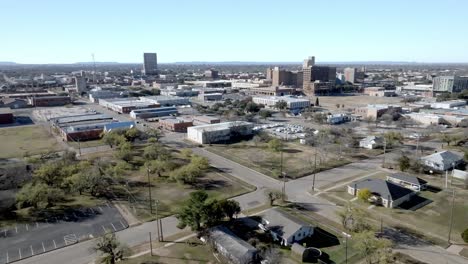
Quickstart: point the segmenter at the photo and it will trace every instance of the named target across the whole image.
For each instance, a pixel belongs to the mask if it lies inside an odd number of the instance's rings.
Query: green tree
[[[461,236],[464,242],[467,243],[468,243],[468,228],[464,230],[461,234]]]
[[[219,200],[219,205],[222,211],[224,216],[229,218],[230,222],[233,218],[233,216],[238,214],[242,211],[238,202],[234,200],[221,200],[220,202]]]
[[[204,191],[196,191],[191,193],[189,199],[186,201],[184,206],[180,209],[176,216],[179,221],[178,227],[182,229],[188,226],[194,231],[199,231],[203,228],[209,227],[211,224],[215,224],[216,220],[220,220],[220,215],[212,212],[216,209],[213,202],[208,200],[208,194]]]
[[[275,190],[266,190],[265,194],[269,201],[272,207],[275,201],[283,198],[283,196],[282,192]]]
[[[143,152],[143,156],[145,160],[154,160],[158,159],[165,160],[169,160],[171,157],[170,153],[164,146],[159,143],[156,142],[149,145],[144,148]]]
[[[373,264],[390,263],[391,254],[391,250],[392,244],[390,240],[386,239],[382,239],[376,238],[373,231],[363,231],[365,232],[355,234],[353,239],[355,243],[354,246],[359,252],[364,255],[367,264]]]
[[[131,143],[127,142],[123,143],[118,146],[118,150],[114,154],[116,158],[123,160],[127,162],[131,161],[133,156]]]
[[[315,106],[320,106],[319,102],[319,98],[317,97],[316,96]]]
[[[151,174],[155,174],[159,177],[163,176],[161,175],[168,172],[172,170],[174,166],[173,165],[170,161],[157,159],[158,160],[151,160],[146,162],[145,165],[145,169],[148,169]]]
[[[345,230],[353,232],[362,232],[370,229],[370,225],[367,223],[366,219],[369,217],[367,212],[360,208],[356,207],[351,203],[348,203],[342,210],[338,211],[338,215],[340,216],[342,225]]]
[[[107,233],[99,239],[96,244],[95,250],[103,255],[100,259],[100,263],[107,264],[114,264],[118,261],[123,259],[125,254],[125,249],[117,239],[114,233]]]
[[[261,117],[266,120],[267,118],[272,117],[272,112],[268,110],[261,110],[259,113],[260,117]]]
[[[108,132],[103,134],[102,137],[102,141],[107,144],[112,148],[115,146],[117,146],[125,142],[126,140],[126,138],[124,136],[112,131],[113,132]]]
[[[275,103],[275,108],[279,109],[280,110],[285,110],[287,107],[287,102],[283,100],[281,100]]]
[[[127,140],[131,142],[133,142],[138,138],[141,136],[141,132],[135,127],[131,128],[126,130],[124,135]]]
[[[35,177],[41,182],[46,184],[50,186],[60,186],[64,178],[64,168],[61,163],[57,162],[50,162],[42,165],[36,170],[34,172]]]
[[[30,183],[25,184],[16,195],[16,203],[18,208],[22,208],[26,207],[31,206],[37,209],[40,208],[45,208],[53,205],[57,202],[63,200],[64,196],[63,192],[59,189],[51,187],[43,183],[38,183],[34,184]]]
[[[358,191],[358,197],[361,201],[368,202],[372,194],[370,190],[365,188]]]
[[[408,170],[411,166],[410,158],[408,156],[404,155],[398,159],[398,163],[400,170],[400,171],[404,171]]]
[[[268,148],[272,151],[276,152],[280,152],[282,150],[283,146],[283,144],[281,140],[276,138],[271,140],[268,143]]]
[[[148,139],[153,138],[157,140],[155,141],[159,141],[159,140],[164,134],[162,130],[158,129],[148,129],[145,133]]]
[[[245,110],[246,112],[251,113],[256,113],[261,110],[260,109],[259,105],[253,102],[248,102],[246,105]]]
[[[197,155],[192,155],[191,159],[190,164],[194,166],[200,170],[203,171],[209,168],[210,167],[209,162],[209,160],[205,157],[204,157]]]

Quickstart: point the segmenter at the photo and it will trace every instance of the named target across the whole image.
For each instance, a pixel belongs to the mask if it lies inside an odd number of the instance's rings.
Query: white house
[[[415,176],[410,175],[405,173],[395,173],[387,176],[387,181],[394,183],[403,187],[411,189],[415,191],[419,191],[423,190],[427,188],[427,181],[426,181]]]
[[[368,136],[360,141],[359,143],[359,147],[369,149],[375,149],[383,146],[383,139],[382,137],[372,136]]]
[[[262,224],[259,225],[261,229],[265,230],[270,232],[274,240],[279,242],[282,246],[291,246],[294,242],[302,240],[314,234],[314,227],[311,225],[303,221],[292,216],[282,212],[275,208],[266,211],[259,216],[262,218]]]
[[[464,162],[462,157],[450,151],[444,151],[436,153],[420,158],[423,163],[423,164],[438,171],[442,171],[449,170],[456,167]]]
[[[364,179],[364,180],[353,182],[347,186],[348,188],[348,193],[356,197],[361,189],[368,189],[372,195],[370,199],[373,203],[381,205],[388,208],[393,208],[398,206],[404,202],[408,201],[417,193],[409,189],[385,180],[379,179]]]

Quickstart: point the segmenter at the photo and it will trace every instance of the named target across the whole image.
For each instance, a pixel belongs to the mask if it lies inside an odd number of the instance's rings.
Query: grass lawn
[[[418,175],[422,178],[429,182],[430,185],[436,187],[434,191],[423,191],[419,193],[417,199],[427,204],[420,208],[411,210],[409,209],[395,208],[391,209],[380,206],[369,209],[370,216],[379,221],[381,216],[384,220],[384,225],[406,228],[413,230],[425,236],[434,242],[442,245],[448,234],[450,217],[452,206],[452,190],[443,190],[444,182],[443,178]],[[468,191],[455,186],[455,197],[453,209],[453,226],[451,240],[455,243],[463,243],[460,235],[463,230],[467,228],[468,210]],[[347,187],[339,187],[321,195],[321,196],[331,201],[344,204],[354,197],[347,193]],[[365,209],[369,207],[370,204],[356,200],[352,203]],[[377,178],[382,178],[385,176],[380,176]]]
[[[183,185],[176,182],[171,182],[164,178],[159,179],[153,176],[152,189],[151,193],[153,201],[158,200],[158,213],[160,217],[172,215],[176,213],[177,209],[181,207],[186,199],[188,199],[190,193],[196,190],[205,190],[211,198],[222,199],[228,198],[252,191],[254,188],[245,183],[233,178],[225,173],[212,169],[201,178],[195,186],[187,185]],[[133,196],[138,201],[135,203],[124,202],[140,221],[147,221],[155,219],[155,211],[152,215],[149,210],[149,199],[148,186],[146,182],[146,176],[142,175],[139,177],[133,178],[134,182],[130,186],[130,190]]]
[[[226,145],[212,145],[206,148],[207,150],[260,172],[271,177],[278,178],[281,170],[281,154],[269,150],[266,143],[260,143],[256,144],[251,141],[243,141],[243,142]],[[356,157],[346,156],[340,157],[333,153],[324,153],[310,146],[302,145],[295,142],[288,142],[285,146],[285,150],[283,153],[283,171],[287,173],[287,176],[291,178],[297,178],[309,175],[313,173],[315,164],[315,160],[314,156],[317,150],[317,171],[320,171],[344,165],[356,160]]]
[[[171,246],[163,248],[153,249],[154,252],[154,256],[146,255],[139,257],[131,259],[127,259],[118,263],[127,264],[155,263],[168,264],[184,264],[188,263],[192,264],[205,263],[219,263],[213,255],[210,248],[199,240],[195,238],[191,238],[185,241],[176,243]]]
[[[81,148],[85,148],[101,146],[106,145],[102,140],[103,139],[96,139],[98,140],[94,140],[84,141],[80,142]],[[67,144],[76,149],[78,149],[79,145],[78,142],[68,141]]]
[[[49,150],[58,151],[62,149],[61,145],[56,140],[43,126],[37,125],[25,126],[6,128],[0,128],[0,140],[1,144],[0,159],[5,158],[22,157],[26,155],[34,155]]]
[[[315,226],[314,235],[300,242],[302,244],[306,244],[307,247],[315,247],[320,249],[323,253],[324,258],[332,261],[335,263],[345,263],[346,255],[346,246],[345,241],[341,233],[341,225],[339,228],[334,221],[332,224],[329,220],[322,221],[322,219],[316,219],[314,215],[309,217],[309,212],[305,211],[301,212],[295,209],[289,208],[282,208],[282,210],[298,218]],[[362,257],[354,248],[354,243],[352,239],[348,239],[348,263],[359,263]]]

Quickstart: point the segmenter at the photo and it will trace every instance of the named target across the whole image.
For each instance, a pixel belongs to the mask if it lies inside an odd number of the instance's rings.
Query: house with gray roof
[[[456,154],[450,151],[443,151],[441,152],[436,153],[420,158],[423,163],[423,164],[435,170],[440,171],[444,171],[452,169],[463,163],[463,157]]]
[[[406,188],[411,189],[415,191],[419,191],[423,190],[427,188],[427,181],[424,180],[412,175],[410,175],[406,173],[395,173],[387,176],[387,181],[391,182]]]
[[[278,209],[274,208],[264,212],[260,216],[262,219],[262,224],[259,225],[260,228],[271,233],[275,241],[279,241],[280,244],[284,246],[290,246],[295,242],[303,239],[310,236],[314,234],[314,227],[310,224],[295,217],[285,213]]]
[[[388,208],[393,208],[398,206],[404,202],[409,201],[416,192],[391,182],[380,179],[366,179],[354,182],[348,185],[348,193],[356,197],[361,189],[368,189],[372,194],[370,200],[376,204],[382,205]]]
[[[373,136],[369,136],[359,141],[359,147],[369,149],[375,149],[381,147],[383,147],[384,141],[382,137]]]
[[[209,234],[209,238],[216,248],[220,254],[227,258],[229,262],[234,264],[255,263],[258,259],[258,253],[257,249],[248,243],[237,236],[230,230],[224,226],[218,226],[210,229]]]

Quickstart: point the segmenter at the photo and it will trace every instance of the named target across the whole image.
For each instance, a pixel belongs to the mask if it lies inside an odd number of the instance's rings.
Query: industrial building
[[[193,121],[191,121],[175,118],[168,118],[166,119],[162,119],[158,122],[161,126],[161,127],[167,130],[175,132],[180,132],[184,133],[187,132],[187,128],[193,126]]]
[[[375,120],[376,119],[380,117],[384,114],[390,111],[402,112],[402,107],[397,105],[393,105],[373,104],[369,104],[368,106],[362,107],[361,107],[354,109],[355,114],[361,115],[362,116],[366,118],[371,118]]]
[[[283,101],[287,103],[287,109],[294,110],[301,110],[310,106],[311,104],[310,100],[306,98],[301,98],[286,96],[272,96],[270,97],[253,97],[252,100],[255,103],[264,105],[267,107],[271,107],[271,108],[275,107],[277,103]]]
[[[51,123],[60,134],[65,141],[82,141],[95,139],[99,138],[101,134],[104,130],[104,127],[109,124],[114,122],[113,118],[109,116],[102,114],[84,114],[86,115],[67,116],[59,117],[50,119]]]
[[[221,122],[219,118],[213,116],[209,116],[203,115],[205,116],[195,116],[193,117],[193,121],[198,123],[205,124],[214,124],[219,123]]]
[[[178,113],[177,108],[175,107],[161,107],[157,108],[151,108],[137,109],[133,110],[130,112],[130,116],[135,119],[140,118],[140,119],[144,119],[156,117],[160,117],[174,115]]]
[[[159,105],[162,106],[168,106],[185,105],[189,105],[190,103],[189,98],[185,98],[173,96],[148,96],[144,97],[140,97],[141,102],[146,102]]]
[[[468,103],[464,100],[453,100],[449,101],[437,102],[430,104],[431,108],[440,109],[447,109],[465,107],[467,104]]]
[[[217,101],[222,100],[223,94],[221,93],[200,93],[197,98],[203,101]]]
[[[369,96],[384,97],[392,97],[396,96],[396,94],[395,90],[388,90],[384,87],[365,87],[363,93],[369,95]]]
[[[196,126],[189,127],[187,130],[187,138],[190,140],[200,144],[207,144],[225,141],[229,141],[234,140],[238,138],[249,136],[253,134],[253,124],[248,122],[240,121],[235,121],[233,122],[227,122],[221,123]]]
[[[14,119],[13,114],[11,110],[7,108],[0,108],[0,124],[9,124],[14,123]]]
[[[141,100],[141,98],[135,97],[128,98],[123,98],[101,99],[99,100],[99,104],[111,110],[119,113],[126,114],[131,112],[132,110],[139,109],[155,108],[160,106],[159,104],[151,100]]]
[[[89,99],[90,101],[94,103],[99,103],[99,100],[102,99],[121,98],[128,96],[128,92],[126,91],[122,91],[102,90],[93,90],[95,91],[91,91],[88,93]]]
[[[28,103],[32,106],[38,107],[57,106],[61,106],[66,105],[71,103],[71,98],[68,96],[45,96],[37,97],[33,96],[35,97],[29,97],[28,99]]]

